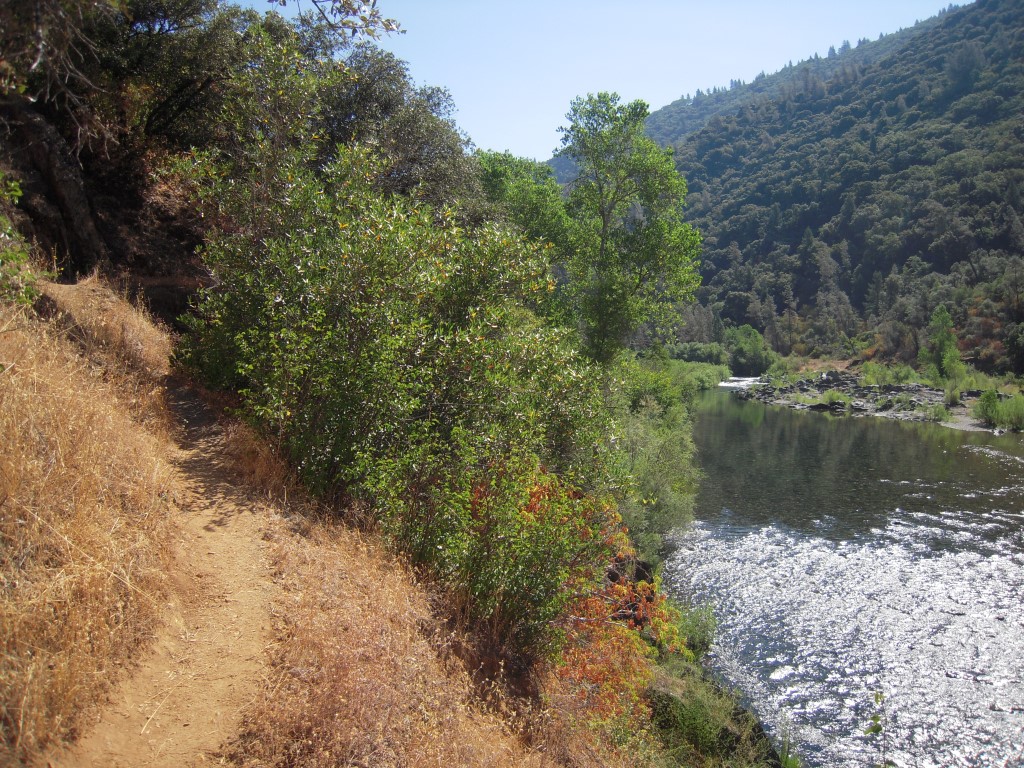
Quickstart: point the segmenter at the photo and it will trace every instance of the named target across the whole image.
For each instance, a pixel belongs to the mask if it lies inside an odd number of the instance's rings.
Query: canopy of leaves
[[[345,60],[348,77],[322,93],[322,128],[327,140],[323,145],[330,154],[338,144],[351,145],[357,143],[373,147],[376,153],[388,160],[379,173],[377,185],[382,192],[412,196],[438,207],[462,201],[467,218],[479,220],[479,213],[471,205],[482,197],[476,164],[468,153],[469,141],[458,129],[453,120],[454,106],[449,93],[440,87],[415,87],[404,62],[368,42],[354,47]]]
[[[617,94],[601,93],[574,100],[567,116],[568,125],[562,128],[562,153],[576,163],[577,175],[569,186],[568,211],[572,224],[566,265],[569,275],[569,298],[581,320],[590,353],[596,360],[609,361],[641,324],[648,323],[657,328],[670,323],[676,303],[691,296],[698,283],[696,264],[700,241],[697,231],[681,220],[687,187],[684,178],[676,172],[671,155],[643,134],[643,125],[649,110],[642,100],[621,105]]]

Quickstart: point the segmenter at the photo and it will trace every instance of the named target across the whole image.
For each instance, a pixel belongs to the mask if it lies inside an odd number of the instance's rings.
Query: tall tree
[[[562,154],[575,161],[579,174],[570,186],[568,209],[573,220],[572,251],[567,264],[570,279],[567,291],[583,328],[589,353],[597,361],[608,362],[641,324],[648,323],[663,331],[675,314],[679,300],[690,298],[700,281],[696,267],[700,244],[699,233],[681,220],[687,183],[676,171],[671,150],[661,148],[643,133],[648,112],[647,104],[639,100],[623,105],[616,93],[601,93],[574,100],[567,116],[570,125],[562,128]]]
[[[323,131],[329,140],[323,143],[325,164],[337,151],[339,145],[357,143],[373,146],[378,155],[385,160],[375,181],[380,190],[424,200],[439,209],[459,202],[462,206],[461,217],[470,220],[479,219],[479,212],[472,208],[482,196],[476,162],[468,153],[470,142],[459,130],[454,120],[455,105],[448,91],[437,87],[415,87],[405,62],[365,41],[354,47],[345,60],[350,77],[340,80],[321,96]]]

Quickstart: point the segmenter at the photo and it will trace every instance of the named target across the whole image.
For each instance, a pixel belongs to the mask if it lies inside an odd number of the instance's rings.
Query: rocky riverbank
[[[938,421],[947,426],[967,430],[985,430],[984,426],[972,416],[972,405],[982,392],[974,390],[962,392],[959,404],[947,405],[944,391],[916,383],[875,385],[863,384],[855,374],[831,370],[795,382],[777,385],[765,381],[735,390],[738,397],[767,404],[853,416],[871,415],[906,421]]]

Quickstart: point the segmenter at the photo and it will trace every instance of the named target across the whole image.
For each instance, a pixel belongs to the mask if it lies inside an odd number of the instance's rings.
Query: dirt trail
[[[251,701],[264,668],[265,650],[272,637],[270,611],[274,588],[263,535],[269,523],[267,507],[248,495],[225,462],[222,431],[203,404],[187,390],[177,390],[175,410],[184,424],[175,463],[180,474],[178,508],[181,516],[177,563],[172,575],[172,595],[151,647],[110,695],[93,726],[86,726],[75,747],[47,761],[51,768],[86,766],[125,768],[197,766],[216,762],[210,754],[238,731],[241,708]]]

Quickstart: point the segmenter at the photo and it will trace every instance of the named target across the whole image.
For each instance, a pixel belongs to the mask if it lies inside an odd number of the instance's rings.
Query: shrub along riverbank
[[[754,765],[770,759],[771,747],[748,721],[734,721],[732,699],[704,681],[698,663],[713,630],[707,611],[685,611],[667,600],[652,564],[663,530],[686,519],[695,482],[686,392],[695,385],[665,358],[632,352],[626,343],[666,319],[694,290],[698,234],[680,221],[685,188],[668,155],[641,136],[646,107],[605,93],[574,101],[566,140],[583,169],[609,158],[630,182],[608,212],[602,184],[581,181],[561,210],[564,237],[536,237],[509,213],[517,204],[485,196],[484,158],[472,159],[447,115],[443,92],[413,88],[402,65],[367,47],[354,48],[346,66],[335,58],[349,43],[338,31],[385,23],[342,2],[333,26],[306,18],[297,22],[204,2],[186,7],[142,4],[152,15],[81,5],[81,35],[96,39],[97,53],[80,80],[68,81],[80,111],[66,115],[55,102],[50,118],[67,129],[118,137],[120,156],[85,151],[84,165],[105,181],[124,181],[144,201],[159,187],[161,197],[193,202],[207,287],[192,309],[176,363],[234,400],[236,411],[284,459],[337,526],[353,526],[380,540],[431,591],[437,622],[460,638],[460,655],[480,677],[478,689],[516,703],[505,725],[563,765]],[[271,761],[313,764],[353,722],[312,723]],[[27,291],[21,246],[2,260],[5,299]],[[67,254],[68,273],[111,262],[103,247],[95,258]],[[169,75],[183,62],[197,82],[217,82],[193,94]],[[298,675],[296,702],[313,695],[318,675]],[[133,251],[120,262],[158,263],[157,255]],[[155,30],[140,51],[137,23]],[[28,69],[3,85],[32,85]],[[309,664],[325,663],[326,646],[310,653]],[[113,226],[133,229],[122,206]],[[30,652],[12,651],[33,674]],[[610,147],[606,157],[588,157],[592,146]],[[65,185],[85,187],[74,169]],[[25,746],[5,725],[13,749]]]
[[[693,665],[706,642],[707,626],[670,603],[642,553],[657,551],[660,531],[686,518],[693,489],[692,446],[682,384],[663,359],[640,359],[622,346],[622,335],[656,300],[624,298],[614,330],[586,302],[592,288],[553,280],[552,254],[542,240],[529,239],[508,224],[467,221],[467,211],[380,192],[390,169],[387,159],[359,146],[322,147],[318,140],[324,95],[341,85],[333,69],[293,65],[301,49],[253,27],[248,57],[261,66],[239,73],[221,119],[231,130],[226,145],[181,156],[172,173],[197,196],[208,219],[219,223],[208,233],[203,258],[216,281],[199,302],[181,360],[211,384],[240,393],[243,413],[289,458],[306,487],[344,515],[358,509],[357,523],[378,530],[438,592],[446,619],[471,640],[469,654],[497,687],[546,707],[586,764],[685,764],[728,760],[739,744],[755,765],[772,751],[754,730],[735,726],[728,706],[690,708],[688,718],[654,718],[652,684],[658,659]],[[657,243],[674,225],[666,224],[637,241],[651,267],[660,258]],[[576,105],[583,111],[604,103],[618,121],[614,98],[603,96]],[[288,136],[268,134],[256,114],[279,126],[288,114]],[[683,666],[691,688],[706,685],[695,667]],[[645,167],[672,163],[653,149]],[[678,259],[686,231],[670,235]],[[593,287],[619,296],[623,284]],[[658,702],[677,696],[663,686]]]

